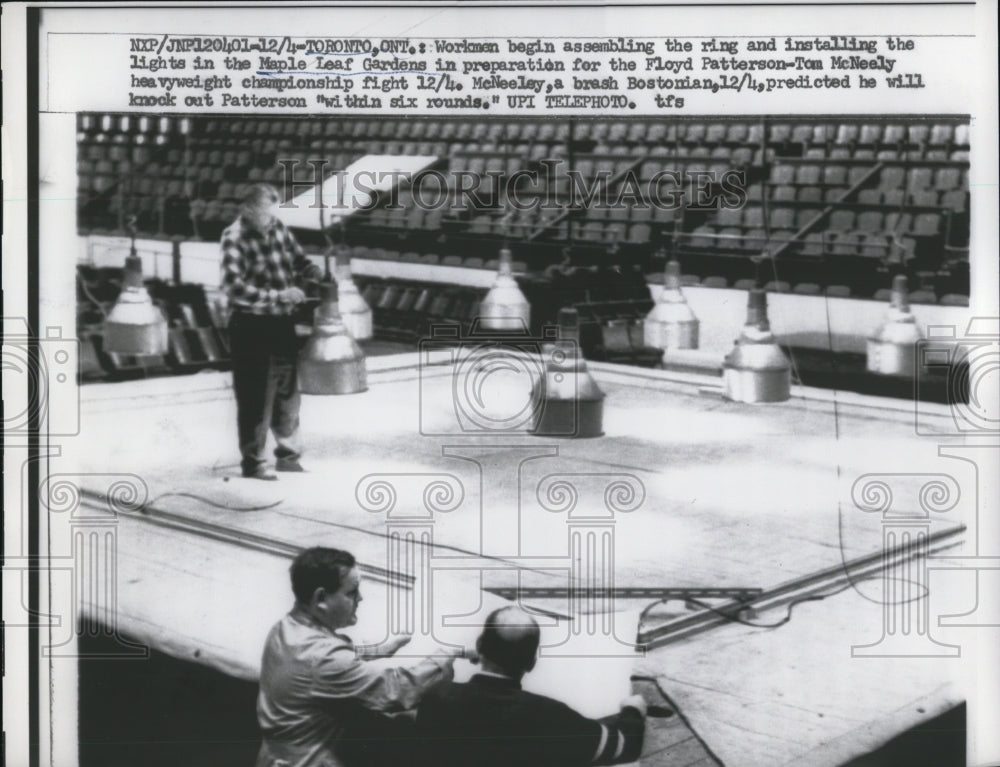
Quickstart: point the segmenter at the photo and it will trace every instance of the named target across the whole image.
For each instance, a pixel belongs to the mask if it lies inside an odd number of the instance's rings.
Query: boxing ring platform
[[[355,641],[377,641],[396,629],[416,633],[405,653],[418,654],[436,642],[469,643],[485,613],[517,588],[543,624],[543,656],[525,686],[568,700],[590,716],[611,712],[632,683],[655,697],[658,687],[685,716],[650,720],[642,765],[840,765],[962,701],[955,684],[956,630],[938,627],[936,615],[971,610],[966,582],[949,570],[939,577],[927,565],[961,553],[972,509],[947,482],[966,484],[963,464],[940,457],[939,445],[954,443],[947,408],[920,404],[918,433],[914,403],[794,387],[789,402],[748,406],[725,401],[717,378],[589,363],[604,394],[604,437],[576,441],[529,435],[524,417],[533,361],[511,364],[475,386],[468,383],[461,362],[422,358],[420,352],[368,358],[368,391],[340,397],[302,396],[303,474],[282,474],[272,483],[240,478],[230,375],[220,373],[81,387],[81,436],[67,445],[53,470],[77,475],[90,525],[105,525],[114,574],[110,586],[81,595],[83,611],[150,647],[255,680],[265,634],[292,603],[286,570],[296,550],[317,544],[345,548],[357,555],[366,576]],[[919,513],[929,474],[942,477],[935,514]],[[729,610],[730,598],[743,589],[764,595],[759,610]],[[574,600],[572,588],[586,582],[603,588]],[[884,598],[901,583],[910,585],[904,600]],[[911,546],[895,558],[881,555],[902,540]],[[778,623],[791,610],[787,624],[771,629],[748,625]],[[458,661],[455,673],[468,676],[469,663]]]

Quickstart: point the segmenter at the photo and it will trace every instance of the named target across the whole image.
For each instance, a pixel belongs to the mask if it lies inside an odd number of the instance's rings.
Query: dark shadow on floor
[[[847,763],[844,767],[966,767],[966,707],[964,703],[900,735],[875,752]]]
[[[148,659],[80,659],[79,664],[79,730],[81,767],[247,767],[254,764],[260,741],[255,712],[257,684],[232,678],[200,664],[185,662],[152,650]],[[114,651],[113,641],[105,638],[80,638],[81,654]]]

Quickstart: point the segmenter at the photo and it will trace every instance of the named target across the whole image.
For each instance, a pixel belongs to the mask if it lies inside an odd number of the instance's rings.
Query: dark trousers
[[[278,444],[274,455],[279,458],[297,458],[301,453],[298,443],[300,397],[297,374],[298,343],[293,319],[289,317],[260,316],[236,312],[230,320],[229,327],[234,389],[237,405],[238,438],[242,456],[241,465],[244,472],[253,472],[265,463],[264,453],[269,428],[273,433]]]

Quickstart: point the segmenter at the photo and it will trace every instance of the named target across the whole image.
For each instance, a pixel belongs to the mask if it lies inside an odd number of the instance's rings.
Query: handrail
[[[852,186],[835,202],[826,205],[822,210],[795,233],[790,240],[784,243],[771,254],[771,258],[775,259],[792,244],[798,241],[831,213],[845,200],[861,188],[878,172],[884,168],[883,163],[877,163],[868,173]]]

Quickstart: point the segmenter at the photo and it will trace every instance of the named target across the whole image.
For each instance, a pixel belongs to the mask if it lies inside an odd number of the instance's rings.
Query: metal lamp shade
[[[766,295],[763,290],[755,289],[749,293],[747,321],[733,349],[726,357],[723,364],[723,378],[726,399],[746,403],[782,402],[790,399],[791,373],[790,363],[772,335],[767,317]]]
[[[666,266],[664,288],[653,308],[645,318],[643,327],[644,345],[662,350],[681,349],[697,349],[699,342],[699,322],[687,302],[681,290],[680,267],[678,261],[670,261]]]
[[[123,290],[105,321],[103,336],[103,348],[106,353],[136,356],[166,354],[168,349],[168,324],[160,309],[154,305],[151,298],[142,281],[141,262],[137,256],[130,255],[126,260]]]
[[[328,283],[321,286],[322,302],[315,312],[313,331],[300,355],[299,366],[299,382],[301,393],[315,395],[337,395],[358,393],[367,390],[365,356],[357,343],[348,331],[339,313],[337,302],[337,288],[335,284]]]
[[[913,377],[916,372],[917,346],[922,336],[915,317],[910,310],[907,295],[907,277],[900,275],[894,278],[890,306],[884,323],[867,342],[867,371],[883,375],[905,377]]]
[[[511,251],[505,248],[500,251],[499,268],[495,282],[480,305],[478,313],[480,327],[487,330],[514,332],[528,332],[530,325],[530,305],[512,275]]]
[[[371,309],[359,291],[353,279],[349,262],[337,265],[336,275],[339,299],[339,309],[343,322],[351,336],[358,341],[371,339],[373,335],[373,317]]]
[[[534,416],[531,432],[537,436],[573,438],[589,438],[603,436],[603,405],[605,396],[589,372],[578,343],[579,323],[577,310],[565,307],[558,314],[560,340],[543,348],[543,358],[546,368],[544,374],[533,386],[532,397]]]

